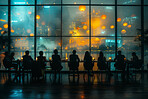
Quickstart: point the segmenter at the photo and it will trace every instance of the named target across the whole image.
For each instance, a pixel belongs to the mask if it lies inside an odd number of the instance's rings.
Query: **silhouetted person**
[[[18,68],[18,64],[16,62],[12,62],[15,61],[15,57],[14,59],[15,53],[13,51],[10,56],[11,64],[11,66],[15,68],[16,71]]]
[[[131,58],[132,66],[130,67],[138,69],[139,68],[142,66],[140,61],[138,57],[134,51],[132,54],[132,60]]]
[[[116,61],[115,65],[116,69],[123,70],[125,70],[125,64],[126,66],[125,62],[124,58],[125,60],[125,56],[121,54],[121,51],[118,51],[118,53],[117,57],[113,60]]]
[[[52,61],[51,66],[53,70],[61,71],[63,67],[62,68],[60,55],[58,55],[58,50],[56,48],[54,51],[54,55],[52,55]]]
[[[104,56],[103,52],[101,51],[98,58],[98,62],[97,63],[98,69],[102,70],[106,70],[107,69],[106,58]]]
[[[78,70],[80,60],[78,56],[77,54],[76,56],[76,50],[73,50],[72,54],[73,53],[72,55],[71,53],[69,60],[70,58],[69,66],[70,70]]]
[[[85,52],[84,61],[84,66],[85,70],[92,70],[94,65],[93,66],[92,57],[88,51]]]
[[[9,70],[10,70],[11,64],[11,60],[9,54],[9,52],[5,52],[5,56],[3,62],[5,68]]]
[[[23,69],[27,70],[30,69],[31,69],[31,68],[33,64],[33,60],[31,56],[29,55],[29,51],[26,51],[24,56],[23,57],[23,65],[22,63]]]

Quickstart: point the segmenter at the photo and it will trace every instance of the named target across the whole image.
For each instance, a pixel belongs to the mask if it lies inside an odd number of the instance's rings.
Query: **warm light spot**
[[[100,28],[100,18],[96,17],[97,18],[92,18],[91,23],[92,21],[91,27],[94,29],[98,28],[99,26]]]
[[[28,12],[28,14],[32,14],[32,12]]]
[[[79,8],[79,10],[83,12],[84,11],[86,10],[86,6],[84,5],[80,5]]]
[[[105,26],[100,27],[104,30],[105,28],[106,30],[106,26]]]
[[[14,33],[14,30],[11,30],[12,33]]]
[[[124,58],[124,61],[126,61],[126,58]]]
[[[36,15],[36,19],[39,20],[40,19],[40,15]]]
[[[127,33],[126,32],[126,30],[124,29],[120,32],[123,34]]]
[[[73,34],[73,30],[72,32],[70,29],[69,34]]]
[[[68,47],[65,47],[65,50],[68,50]]]
[[[32,31],[29,29],[27,29],[27,33],[30,33]]]
[[[131,28],[131,25],[126,26],[129,28]]]
[[[122,24],[124,25],[122,26],[127,26],[129,24],[126,22]]]
[[[86,33],[89,34],[89,30],[87,30]]]
[[[76,4],[76,2],[73,3]]]
[[[4,34],[5,32],[6,31],[1,31],[1,34]]]
[[[112,57],[109,57],[109,60],[112,60]]]
[[[5,22],[6,22],[6,20],[0,19],[0,21]]]
[[[116,27],[113,25],[111,25],[110,28],[113,29]]]
[[[23,40],[23,38],[20,39]]]
[[[49,58],[50,62],[52,59],[50,56]]]
[[[45,25],[45,22],[40,23],[43,25]]]
[[[65,58],[67,62],[68,60],[67,56],[66,58]]]
[[[4,24],[3,26],[4,28],[8,28],[8,24]]]
[[[80,27],[75,28],[78,30],[80,30]]]
[[[117,22],[121,22],[121,20],[123,19],[119,18],[118,17]]]
[[[100,41],[100,39],[98,38],[95,39],[96,41]]]
[[[1,30],[2,30],[1,26],[0,29]]]
[[[85,26],[84,24],[83,29],[86,30],[87,28],[86,24]]]
[[[95,60],[94,56],[92,59]]]
[[[106,15],[102,15],[101,17],[104,21],[105,20],[107,16]]]
[[[20,13],[17,13],[17,15],[20,15]]]
[[[32,34],[31,32],[30,36],[34,36],[33,32]]]

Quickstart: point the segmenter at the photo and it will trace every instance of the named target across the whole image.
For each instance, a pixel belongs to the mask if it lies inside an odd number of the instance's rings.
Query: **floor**
[[[124,80],[121,79],[121,75],[119,73],[118,75],[113,73],[113,77],[112,75],[109,80],[107,74],[95,74],[88,77],[86,73],[85,77],[82,73],[79,77],[75,76],[73,79],[73,76],[68,77],[68,74],[64,74],[58,75],[55,77],[56,76],[52,74],[46,74],[45,80],[33,80],[31,79],[29,74],[24,76],[26,77],[25,78],[19,77],[15,77],[15,74],[11,74],[11,78],[8,73],[0,73],[0,99],[38,99],[42,98],[43,99],[126,99],[124,98],[131,99],[147,99],[148,97],[148,73],[140,74],[136,74],[136,81],[134,78]]]

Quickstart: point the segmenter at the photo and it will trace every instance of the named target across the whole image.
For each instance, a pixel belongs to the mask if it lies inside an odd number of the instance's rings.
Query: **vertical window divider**
[[[89,0],[89,49],[91,55],[91,0]]]
[[[36,14],[37,6],[37,0],[35,0],[35,4],[34,15],[34,58],[36,61],[36,42],[37,44],[36,39],[36,22],[37,22],[36,18],[37,12]]]
[[[62,28],[63,27],[62,24],[63,23],[62,18],[63,18],[62,15],[63,10],[62,9],[63,7],[62,6],[63,0],[61,0],[61,38],[60,36],[61,41],[60,39],[61,43],[61,58],[63,58],[62,55],[62,44],[63,46],[62,34],[63,29]]]
[[[8,0],[8,51],[10,54],[10,47],[11,49],[10,45],[11,47],[11,39],[10,35],[11,31],[11,0]]]
[[[117,25],[117,0],[115,0],[115,56],[117,56],[117,51],[118,47],[117,42],[117,28],[118,30]]]

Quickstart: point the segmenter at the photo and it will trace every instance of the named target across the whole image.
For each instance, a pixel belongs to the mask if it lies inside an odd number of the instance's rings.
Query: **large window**
[[[97,60],[100,51],[103,51],[107,59],[111,58],[115,58],[117,51],[120,49],[129,61],[132,57],[131,53],[135,51],[140,58],[145,60],[145,65],[147,64],[146,60],[148,55],[147,35],[148,27],[148,12],[147,14],[148,6],[148,0],[0,0],[0,54],[6,51],[15,52],[15,59],[21,59],[27,49],[30,51],[30,54],[35,60],[38,55],[39,51],[44,51],[45,56],[48,61],[51,57],[54,49],[58,49],[60,55],[63,60],[67,60],[72,52],[72,50],[77,50],[77,53],[83,62],[85,51],[90,51],[93,59]],[[67,63],[61,63],[65,65],[64,69],[65,71],[67,67]],[[144,42],[142,45],[142,40]]]

